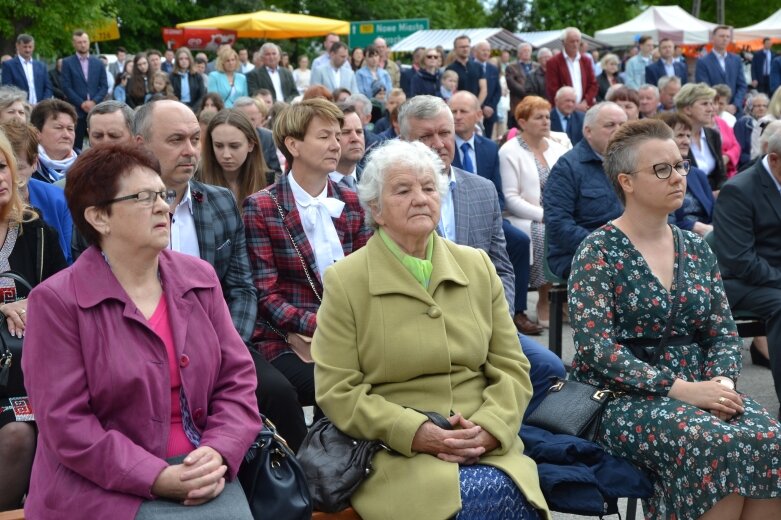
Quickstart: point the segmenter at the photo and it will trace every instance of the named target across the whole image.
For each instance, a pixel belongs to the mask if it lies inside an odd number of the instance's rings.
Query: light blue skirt
[[[485,465],[460,466],[459,473],[462,508],[454,519],[458,520],[540,520],[536,509],[528,502],[515,484],[504,472],[497,468]]]

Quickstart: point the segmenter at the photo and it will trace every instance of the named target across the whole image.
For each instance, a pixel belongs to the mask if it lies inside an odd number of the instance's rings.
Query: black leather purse
[[[26,395],[21,364],[23,343],[23,339],[12,335],[8,329],[5,316],[0,313],[0,398],[19,397]],[[30,291],[32,287],[24,277],[14,272],[9,271],[0,273],[1,278],[10,278]]]
[[[272,422],[263,417],[263,428],[246,454],[238,473],[238,477],[247,498],[253,518],[257,520],[310,520],[312,515],[312,503],[304,473],[294,454],[285,441],[277,432]]]
[[[392,451],[378,440],[372,441],[355,439],[347,435],[334,426],[328,418],[324,417],[316,422],[310,429],[298,452],[298,457],[307,479],[315,510],[330,513],[339,512],[349,507],[351,496],[372,471],[372,458],[380,450]],[[453,426],[441,415],[434,412],[423,412],[419,411],[438,427],[450,430]]]
[[[603,412],[606,405],[617,393],[607,389],[602,389],[589,384],[570,380],[556,379],[554,384],[549,388],[545,397],[534,411],[524,420],[524,424],[541,428],[554,433],[576,436],[593,442],[599,433]]]

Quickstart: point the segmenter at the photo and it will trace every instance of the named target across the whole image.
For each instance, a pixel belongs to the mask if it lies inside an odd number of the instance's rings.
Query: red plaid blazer
[[[300,260],[287,232],[289,231],[304,258],[318,294],[322,297],[323,289],[312,248],[305,234],[286,173],[278,182],[267,188],[278,200],[285,216],[283,223],[276,205],[269,194],[261,191],[250,196],[243,202],[243,217],[253,281],[258,293],[258,312],[252,341],[269,361],[290,350],[285,341],[274,329],[283,334],[295,332],[312,337],[316,326],[316,314],[319,307],[319,302],[308,281]],[[364,212],[360,206],[356,194],[328,180],[328,196],[345,201],[345,207],[340,217],[332,220],[342,243],[345,256],[364,246],[373,232],[365,223]]]

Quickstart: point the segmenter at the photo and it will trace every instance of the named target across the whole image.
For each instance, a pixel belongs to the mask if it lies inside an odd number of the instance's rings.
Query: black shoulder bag
[[[23,339],[12,335],[8,329],[5,316],[0,313],[0,398],[20,397],[26,395],[21,364]],[[11,271],[0,273],[0,277],[13,279],[17,283],[25,287],[31,292],[32,288],[30,284],[23,276]]]

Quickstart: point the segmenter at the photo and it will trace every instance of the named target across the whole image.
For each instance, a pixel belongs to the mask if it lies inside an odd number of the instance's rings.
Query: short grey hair
[[[553,55],[552,50],[546,47],[541,47],[537,52],[537,59],[544,55],[550,57],[554,56]]]
[[[567,27],[562,31],[560,39],[564,41],[569,34],[574,33],[575,33],[582,38],[582,34],[580,30],[578,28],[574,27]]]
[[[767,153],[769,149],[770,140],[775,136],[781,135],[781,120],[776,120],[770,122],[764,129],[761,135],[759,140],[761,149],[763,154]]]
[[[619,105],[613,102],[609,101],[603,101],[592,106],[585,114],[583,126],[586,127],[593,128],[600,113],[604,109],[608,107],[613,107],[620,110],[623,110]]]
[[[259,51],[262,55],[265,51],[266,50],[271,48],[275,48],[281,56],[281,47],[276,44],[272,42],[266,42],[261,46]]]
[[[257,103],[255,99],[248,96],[240,96],[235,100],[233,104],[233,108],[240,108],[246,106],[257,106]]]
[[[599,62],[599,65],[604,69],[610,61],[611,62],[615,62],[616,64],[620,64],[620,60],[616,54],[612,53],[606,53]]]
[[[566,85],[559,88],[555,95],[554,100],[558,100],[565,94],[570,94],[576,95],[576,92],[574,88]]]
[[[768,144],[767,151],[769,153],[775,153],[781,155],[781,132],[776,131],[768,140]]]
[[[346,101],[350,104],[356,107],[356,111],[358,110],[357,103],[361,103],[362,105],[359,115],[365,116],[371,114],[373,109],[372,104],[368,97],[360,93],[356,93],[349,96]]]
[[[527,42],[523,42],[516,48],[517,52],[521,52],[519,51],[524,48],[528,48],[530,51],[533,50],[533,46],[529,43]]]
[[[156,101],[151,101],[142,105],[136,109],[133,127],[133,134],[136,136],[140,136],[147,142],[151,141],[152,119],[153,119],[152,115]]]
[[[387,173],[394,167],[401,167],[408,171],[432,175],[441,198],[445,197],[448,189],[447,177],[439,173],[443,170],[444,166],[438,155],[426,145],[417,141],[405,141],[398,139],[392,139],[376,147],[370,152],[357,189],[358,198],[365,212],[367,225],[377,229],[378,225],[374,218],[374,210],[379,214],[382,210],[382,195]]]
[[[398,117],[400,128],[400,136],[406,140],[410,140],[410,119],[429,120],[437,118],[443,111],[447,113],[452,124],[453,118],[452,113],[447,105],[442,98],[428,95],[418,95],[408,100],[400,106]]]
[[[28,34],[24,33],[17,35],[16,42],[18,44],[23,44],[34,43],[34,37]]]
[[[127,128],[132,136],[134,129],[135,112],[126,103],[115,100],[107,100],[95,105],[88,114],[86,120],[87,128],[89,128],[91,119],[94,115],[104,115],[118,112],[122,113]]]
[[[668,84],[676,84],[680,87],[682,85],[680,77],[675,76],[662,76],[659,80],[657,84],[659,90],[665,89]]]
[[[762,93],[757,93],[748,97],[746,101],[746,107],[749,112],[753,109],[754,104],[757,100],[764,99],[769,105],[770,99],[766,94]]]
[[[27,102],[28,96],[27,92],[12,85],[8,85],[6,86],[0,87],[0,110],[3,110],[15,103],[19,101],[25,103]]]
[[[638,92],[645,90],[651,90],[654,94],[656,98],[660,98],[660,93],[658,87],[654,85],[647,83],[646,83],[637,88]]]

